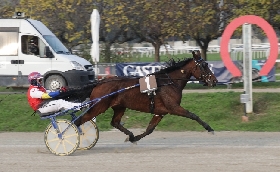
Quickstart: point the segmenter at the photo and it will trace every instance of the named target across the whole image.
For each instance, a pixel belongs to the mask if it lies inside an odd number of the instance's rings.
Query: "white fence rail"
[[[252,47],[252,59],[265,59],[269,56],[270,50],[270,45],[267,43],[262,43],[260,44],[253,44]],[[235,44],[234,43],[233,48],[230,49],[230,55],[232,60],[242,60],[243,58],[243,44]],[[280,59],[277,59],[277,62],[280,62]],[[280,43],[279,46],[280,48]]]

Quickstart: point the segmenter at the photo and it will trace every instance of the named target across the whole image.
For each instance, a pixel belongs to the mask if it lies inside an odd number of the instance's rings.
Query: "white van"
[[[55,90],[63,86],[76,87],[94,82],[95,78],[94,70],[92,64],[85,59],[72,54],[69,51],[60,41],[44,24],[39,21],[23,18],[19,12],[19,18],[4,19],[0,18],[0,86],[13,87],[28,87],[29,85],[27,77],[32,72],[38,72],[44,75],[44,86],[50,90]],[[37,41],[39,51],[34,51],[34,40]]]

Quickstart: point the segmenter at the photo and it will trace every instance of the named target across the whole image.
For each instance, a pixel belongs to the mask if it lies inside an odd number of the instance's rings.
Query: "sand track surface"
[[[213,135],[203,132],[162,132],[156,131],[139,141],[136,145],[128,142],[124,142],[126,136],[122,133],[116,130],[105,132],[100,132],[100,137],[95,147],[86,151],[78,150],[69,156],[56,156],[50,153],[43,141],[44,133],[10,132],[6,132],[0,133],[0,172],[28,172],[32,171],[41,172],[85,172],[89,171],[108,172],[121,172],[125,171],[142,172],[182,172],[215,172],[219,171],[236,172],[261,172],[270,171],[272,172],[280,170],[280,132],[217,132]],[[144,130],[140,129],[131,130],[136,134],[140,134]]]

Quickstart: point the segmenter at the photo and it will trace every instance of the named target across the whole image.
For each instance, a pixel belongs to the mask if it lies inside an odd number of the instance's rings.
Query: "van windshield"
[[[61,42],[57,37],[50,35],[43,35],[43,36],[51,48],[58,54],[72,54],[69,51]]]

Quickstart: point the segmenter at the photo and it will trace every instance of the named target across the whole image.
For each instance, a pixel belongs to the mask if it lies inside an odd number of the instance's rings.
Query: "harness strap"
[[[148,94],[150,102],[149,109],[150,107],[150,113],[153,114],[154,114],[154,110],[155,106],[154,98],[155,92],[153,91],[154,92],[149,92]]]
[[[174,83],[165,83],[167,84],[163,84],[159,85],[159,87],[164,86],[172,85]]]

